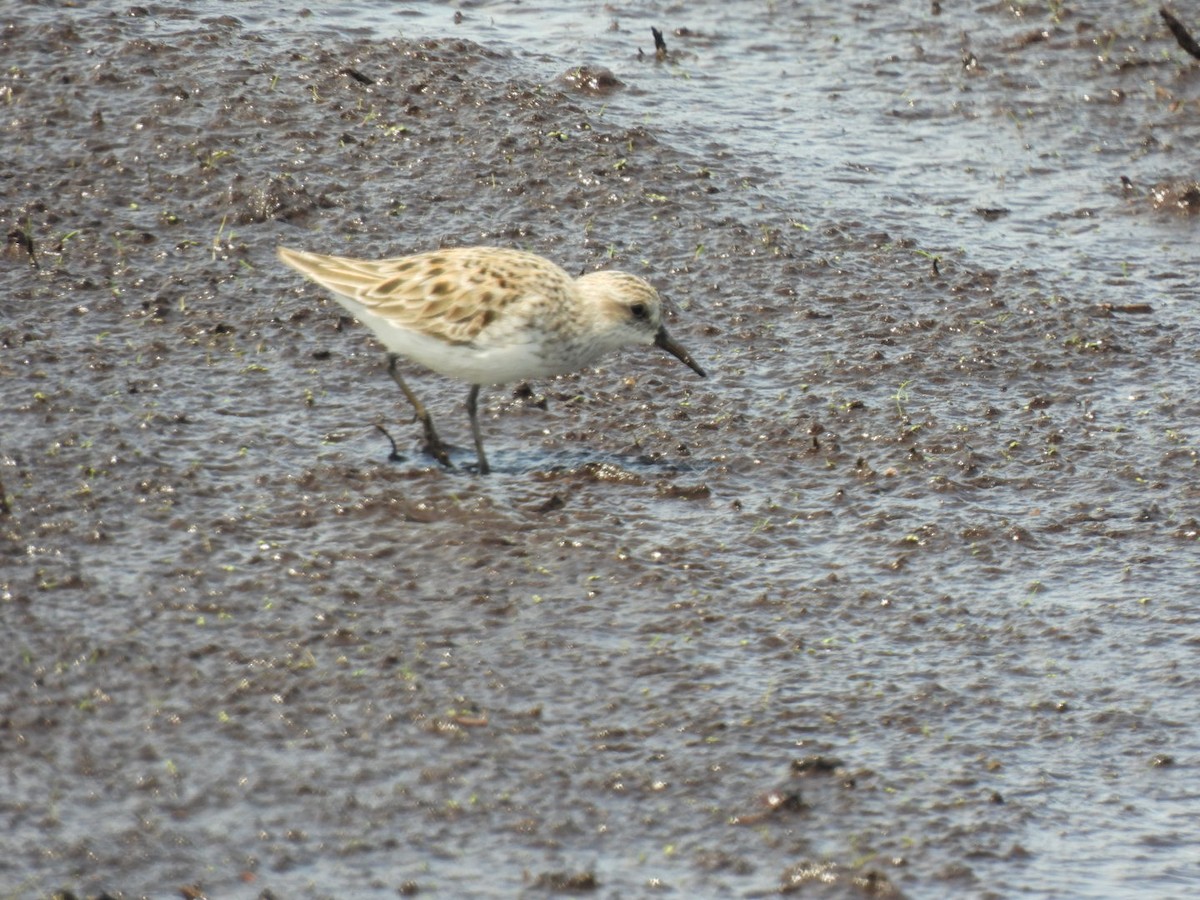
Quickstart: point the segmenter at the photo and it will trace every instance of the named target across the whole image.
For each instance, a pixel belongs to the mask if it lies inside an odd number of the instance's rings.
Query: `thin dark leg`
[[[479,472],[482,476],[490,473],[490,468],[483,447],[482,438],[477,416],[477,401],[480,389],[480,385],[472,385],[469,391],[466,404],[478,458]]]
[[[388,354],[389,365],[388,371],[413,407],[417,417],[422,423],[424,428],[426,444],[426,452],[430,453],[438,462],[447,467],[453,467],[447,452],[436,432],[430,415],[424,406],[404,381],[397,366],[399,358],[398,354]]]

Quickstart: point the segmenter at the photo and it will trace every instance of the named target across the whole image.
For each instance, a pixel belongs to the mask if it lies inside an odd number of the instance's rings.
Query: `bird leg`
[[[484,452],[481,434],[477,416],[477,400],[481,385],[473,384],[469,391],[466,404],[476,449],[480,475],[489,474],[490,468]]]
[[[399,359],[398,354],[390,353],[388,357],[389,363],[388,371],[403,392],[414,409],[417,418],[422,422],[424,429],[426,444],[425,450],[443,465],[449,468],[454,467],[445,448],[438,436],[434,427],[431,416],[421,402],[411,390],[403,379],[397,366]]]

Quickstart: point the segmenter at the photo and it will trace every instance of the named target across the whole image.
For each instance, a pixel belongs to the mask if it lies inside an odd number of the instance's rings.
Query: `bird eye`
[[[630,306],[630,312],[635,319],[644,320],[648,317],[648,308],[646,304],[638,302],[640,303],[635,303]]]

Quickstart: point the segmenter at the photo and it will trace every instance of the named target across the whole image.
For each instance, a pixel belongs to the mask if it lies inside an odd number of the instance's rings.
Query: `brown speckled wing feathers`
[[[517,251],[488,248],[469,248],[435,251],[405,257],[375,261],[329,256],[280,248],[281,259],[326,288],[403,327],[454,343],[470,343],[509,307],[533,290],[530,275],[536,275],[536,290],[553,302],[574,289],[573,281],[561,268],[539,257]]]

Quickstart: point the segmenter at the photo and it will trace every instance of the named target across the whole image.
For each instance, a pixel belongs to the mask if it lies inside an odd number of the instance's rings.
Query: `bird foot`
[[[479,475],[488,475],[491,473],[491,469],[486,459],[482,459],[475,463],[468,463],[463,466],[466,470],[471,471]]]
[[[424,453],[431,456],[438,462],[447,468],[454,467],[446,448],[435,433],[427,431],[425,444],[423,448]],[[391,462],[403,462],[408,458],[400,453],[394,439],[383,425],[376,423],[375,428],[386,437],[391,447],[391,451],[386,458]]]
[[[431,441],[427,438],[424,450],[425,453],[431,456],[442,465],[447,468],[455,468],[444,445],[438,440]]]

